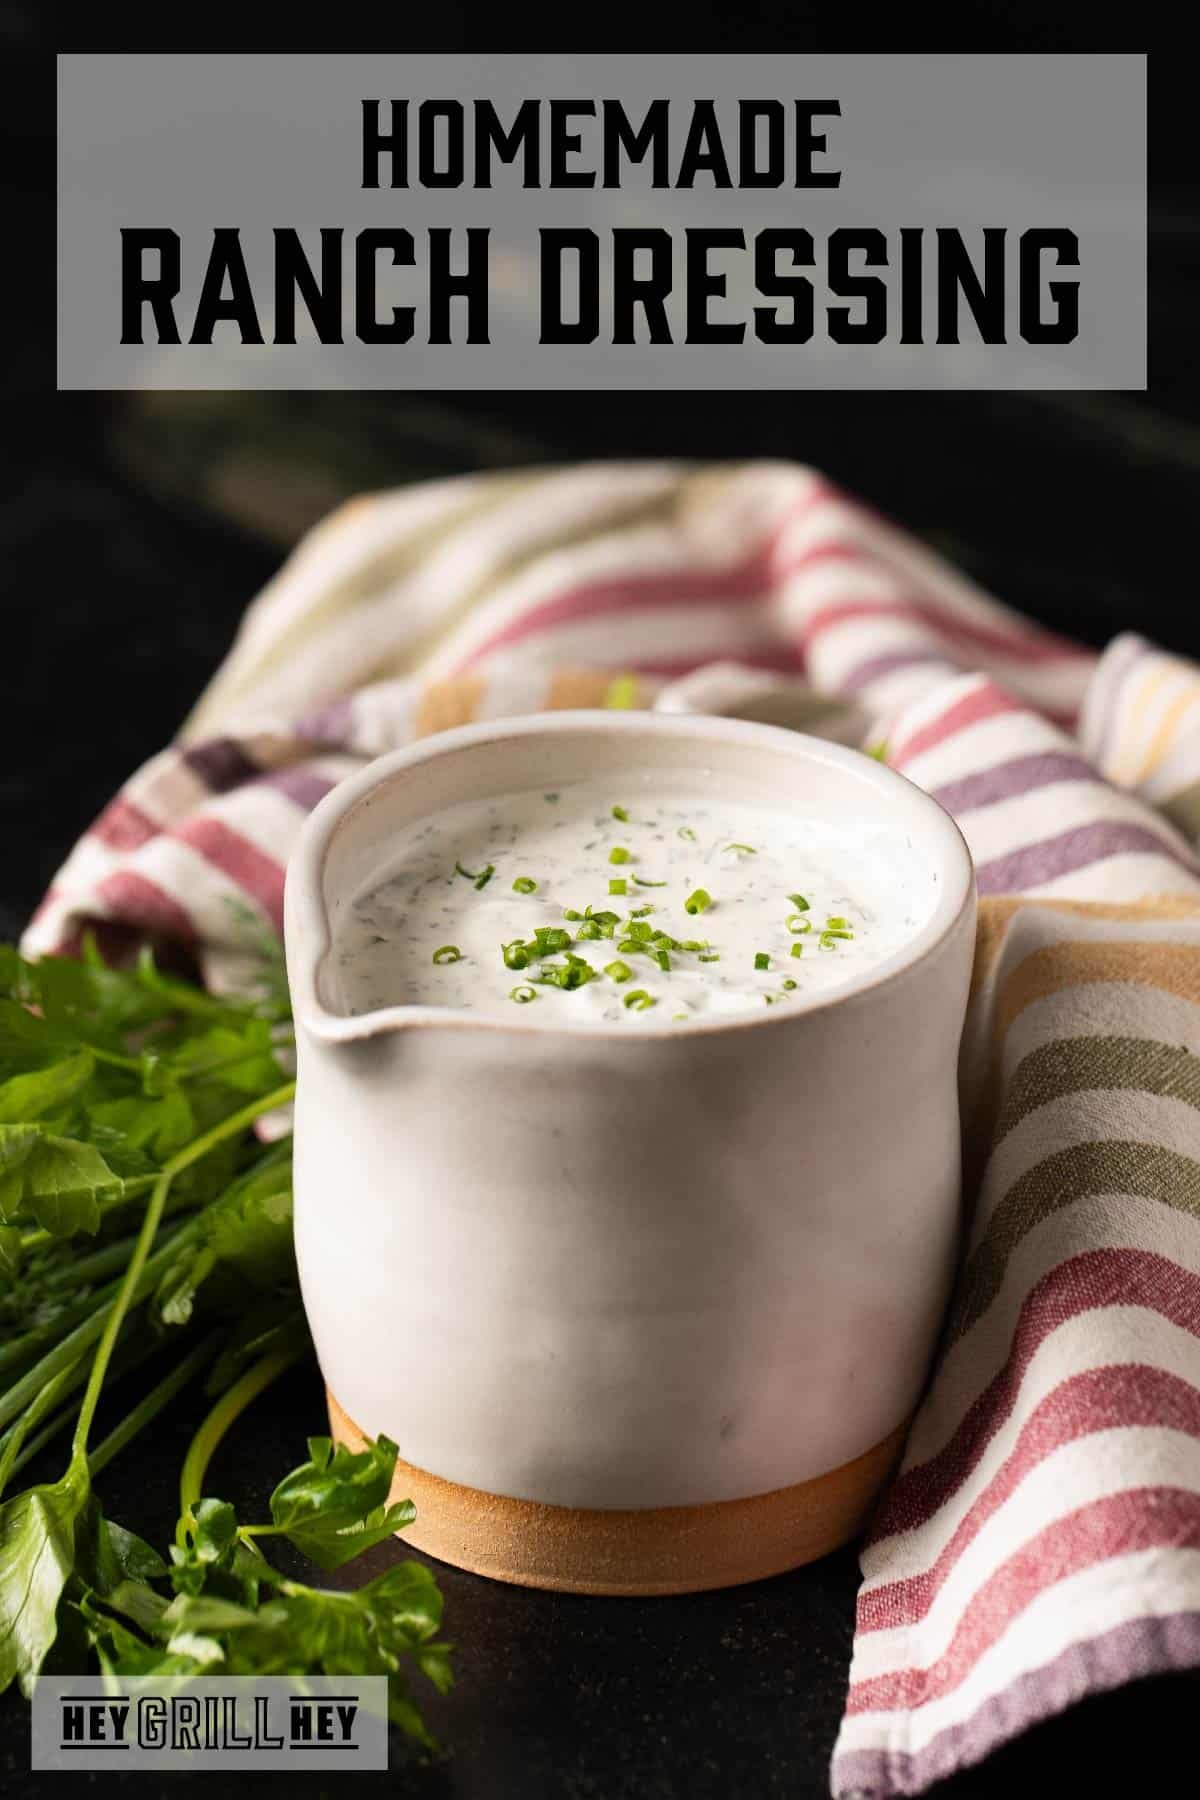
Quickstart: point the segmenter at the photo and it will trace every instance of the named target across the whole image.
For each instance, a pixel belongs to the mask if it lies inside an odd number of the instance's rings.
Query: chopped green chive
[[[852,935],[849,931],[834,929],[824,931],[820,934],[819,947],[823,950],[831,950],[836,949],[838,940],[850,939]]]
[[[810,904],[807,898],[801,894],[798,893],[788,894],[788,898],[796,909],[801,912],[810,910]]]
[[[667,880],[656,881],[647,879],[636,875],[632,878],[636,884],[643,887],[658,888],[668,886]]]
[[[671,967],[670,957],[669,952],[665,949],[661,949],[655,953],[655,958],[660,968],[663,972],[669,972]]]
[[[565,962],[560,964],[543,963],[540,972],[534,979],[539,985],[551,985],[566,990],[573,990],[599,977],[599,972],[583,959],[568,952]]]
[[[689,952],[707,951],[710,947],[707,940],[686,939],[674,946]]]
[[[766,953],[760,952],[755,954],[754,961],[754,967],[756,971],[763,971],[769,969],[770,965],[770,956]]]
[[[693,842],[697,842],[697,835],[693,829],[687,825],[681,825],[678,829],[677,835],[682,839]]]
[[[712,905],[712,897],[704,888],[698,888],[685,900],[685,911],[690,915],[696,915],[705,911]]]
[[[582,921],[576,934],[576,941],[597,940],[602,936],[602,926],[594,919]]]
[[[537,998],[536,991],[533,987],[527,984],[520,984],[512,988],[509,993],[509,998],[519,1004],[527,1004]]]
[[[538,884],[535,880],[526,876],[520,876],[514,880],[512,887],[513,891],[526,896],[536,891]]]
[[[698,957],[698,961],[705,963],[715,962],[721,959],[719,953],[710,953],[702,954]]]
[[[571,908],[565,908],[563,912],[564,919],[571,922],[576,922],[585,916],[575,909]]]
[[[544,800],[548,803],[557,803],[560,797],[559,793],[555,792],[549,792],[544,794]]]
[[[753,855],[758,853],[755,847],[742,843],[731,843],[723,847],[725,851],[732,851],[744,855]]]
[[[516,940],[502,946],[502,953],[504,962],[507,967],[514,970],[524,969],[528,966],[529,958],[529,953],[522,941]]]
[[[613,818],[621,822],[628,822],[629,818],[629,813],[625,808],[619,805],[614,805],[611,810]]]
[[[624,846],[615,846],[610,850],[608,859],[610,863],[618,865],[627,863],[630,859],[630,851]]]
[[[681,1012],[672,1016],[673,1022],[686,1021],[690,1015],[686,1012]]]
[[[630,917],[636,919],[650,915],[654,910],[654,906],[648,903],[644,905],[631,910]]]
[[[624,878],[610,878],[608,885],[608,891],[610,895],[619,896],[626,895],[628,890],[628,881]]]
[[[614,982],[621,983],[631,978],[633,971],[629,964],[621,960],[615,960],[604,966],[604,973],[609,975]]]
[[[800,913],[789,914],[785,922],[786,929],[793,935],[800,935],[810,932],[812,928],[811,921],[807,919]]]
[[[649,941],[652,936],[652,928],[643,921],[630,922],[627,928],[627,933],[631,938],[641,941]]]
[[[559,927],[540,927],[535,929],[534,938],[533,953],[539,957],[565,950],[569,947],[571,940],[570,933]]]
[[[791,947],[790,955],[794,958],[800,958],[803,950],[803,945],[799,943],[794,943]]]
[[[444,945],[435,950],[432,956],[432,962],[436,965],[450,964],[462,959],[462,951],[455,945]]]
[[[638,989],[632,991],[623,997],[623,1004],[626,1009],[644,1010],[656,1004],[656,999],[643,989]]]
[[[846,918],[839,916],[832,916],[826,919],[826,929],[849,930],[849,922]]]
[[[783,989],[787,991],[791,991],[795,990],[798,984],[793,978],[786,978],[782,984]]]
[[[494,864],[488,863],[475,880],[474,884],[477,890],[482,890],[491,879],[495,872]]]

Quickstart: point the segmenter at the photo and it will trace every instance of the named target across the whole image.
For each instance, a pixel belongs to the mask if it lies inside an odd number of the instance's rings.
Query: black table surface
[[[52,396],[42,361],[35,391],[28,360],[44,353],[49,305],[17,285],[0,297],[7,317],[8,402],[0,481],[0,940],[16,935],[71,843],[128,772],[169,738],[227,648],[240,612],[302,529],[346,492],[482,467],[601,456],[784,457],[811,463],[945,550],[997,596],[1094,645],[1131,626],[1200,658],[1193,550],[1200,454],[1200,367],[1191,348],[1200,287],[1196,194],[1159,181],[1155,188],[1151,256],[1151,389],[1148,395],[238,395]],[[648,1601],[569,1598],[509,1588],[438,1565],[459,1676],[453,1694],[427,1709],[448,1755],[421,1765],[394,1746],[393,1771],[358,1783],[419,1800],[732,1800],[823,1795],[847,1678],[858,1570],[849,1550],[780,1579],[716,1594]],[[1123,1795],[1137,1780],[1187,1793],[1194,1784],[1193,1714],[1200,1678],[1149,1680],[1074,1708],[937,1790],[947,1800],[984,1800],[1076,1788]],[[296,1371],[240,1421],[214,1462],[212,1483],[251,1517],[324,1420],[316,1372]],[[160,1543],[174,1525],[178,1465],[201,1404],[198,1397],[107,1469],[100,1483],[109,1513]],[[12,1694],[0,1703],[0,1792],[58,1796],[62,1779],[29,1775],[26,1708]],[[16,230],[34,196],[32,144],[53,155],[18,86],[6,122],[19,149],[8,222]],[[21,5],[0,21],[15,46],[38,45],[46,9]],[[94,1775],[74,1784],[176,1793],[181,1780]],[[288,1791],[314,1797],[327,1789],[319,1777],[287,1776]],[[231,1777],[221,1792],[250,1792],[249,1778]],[[256,1792],[285,1779],[254,1776]]]

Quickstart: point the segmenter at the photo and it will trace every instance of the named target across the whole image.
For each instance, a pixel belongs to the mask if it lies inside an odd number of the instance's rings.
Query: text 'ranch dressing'
[[[742,1014],[827,993],[897,951],[927,919],[935,902],[929,875],[903,831],[860,819],[805,815],[699,778],[692,789],[678,773],[640,770],[634,776],[464,802],[410,826],[389,848],[378,872],[346,906],[335,925],[334,954],[345,1012],[358,1015],[395,1005],[437,1006],[542,1024],[636,1028]]]

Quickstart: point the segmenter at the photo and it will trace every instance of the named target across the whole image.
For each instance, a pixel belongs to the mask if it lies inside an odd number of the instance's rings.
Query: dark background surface
[[[0,486],[0,938],[15,934],[76,835],[131,769],[168,739],[225,650],[241,610],[303,527],[348,491],[483,466],[610,455],[781,456],[811,462],[947,551],[1003,600],[1094,644],[1129,626],[1200,656],[1194,549],[1200,469],[1200,367],[1192,339],[1200,309],[1200,213],[1190,141],[1189,65],[1168,51],[1152,56],[1151,386],[1148,396],[816,395],[54,396],[52,357],[53,88],[46,48],[119,48],[116,33],[58,7],[0,6],[0,51],[16,78],[0,129],[7,181],[6,243],[48,250],[27,282],[11,260],[0,290],[7,399]],[[424,1800],[622,1800],[821,1795],[845,1685],[857,1571],[849,1552],[788,1577],[729,1593],[666,1601],[594,1601],[527,1593],[440,1568],[450,1637],[461,1646],[456,1693],[429,1711],[452,1753],[446,1763],[358,1781]],[[1040,1729],[943,1790],[947,1800],[1050,1793],[1068,1785],[1121,1794],[1158,1767],[1174,1792],[1194,1781],[1192,1717],[1200,1682],[1182,1676],[1091,1703]],[[219,1454],[213,1484],[253,1517],[322,1419],[316,1376],[295,1374],[247,1417]],[[176,1517],[175,1474],[195,1417],[186,1409],[103,1476],[108,1513],[162,1542]],[[956,10],[983,29],[986,48],[1103,47],[1095,25],[1013,25],[1009,7]],[[25,1711],[11,1696],[0,1708],[0,1785],[6,1793],[60,1794],[63,1782],[28,1776]],[[694,41],[716,49],[779,41],[777,8],[697,15]],[[217,4],[192,19],[181,47],[224,48],[247,41]],[[794,47],[850,49],[847,32],[803,9],[791,15]],[[117,28],[138,48],[169,47],[161,13],[127,6]],[[464,15],[439,7],[439,49],[470,46]],[[277,38],[257,8],[258,43],[306,47],[296,19]],[[970,48],[963,30],[936,32],[937,47]],[[288,1777],[288,1789],[321,1793],[317,1779]]]

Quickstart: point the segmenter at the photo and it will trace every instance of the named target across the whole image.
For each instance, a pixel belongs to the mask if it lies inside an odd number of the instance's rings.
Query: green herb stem
[[[253,1101],[185,1146],[165,1164],[156,1180],[120,1290],[108,1312],[78,1416],[72,1443],[72,1459],[86,1455],[88,1437],[108,1366],[121,1327],[138,1290],[172,1182],[181,1173],[226,1140],[249,1129],[261,1116],[289,1103],[295,1096],[295,1082],[290,1082],[265,1097]]]
[[[97,1060],[111,1066],[119,1068],[135,1074],[140,1074],[142,1066],[140,1059],[127,1056],[107,1050],[85,1040],[87,1052]]]
[[[180,1474],[180,1516],[175,1536],[181,1548],[185,1545],[187,1533],[194,1528],[193,1507],[202,1496],[204,1481],[210,1461],[222,1440],[237,1419],[262,1392],[305,1354],[305,1345],[286,1343],[275,1348],[250,1367],[219,1399],[206,1416],[190,1443]]]
[[[286,1038],[274,1041],[268,1046],[260,1046],[251,1051],[220,1059],[189,1069],[184,1077],[185,1082],[203,1082],[231,1068],[262,1060],[266,1056],[274,1057],[277,1047],[294,1044],[294,1034],[289,1034]]]
[[[62,1369],[74,1363],[103,1332],[112,1312],[112,1304],[96,1311],[73,1330],[0,1396],[0,1428],[27,1408],[44,1384]],[[198,1235],[198,1226],[195,1220],[188,1220],[170,1242],[147,1258],[139,1278],[131,1291],[130,1305],[136,1305],[150,1293],[161,1275],[180,1250]]]
[[[55,1318],[40,1326],[34,1326],[0,1347],[0,1376],[36,1357],[52,1343],[64,1339],[78,1325],[114,1299],[119,1287],[119,1278],[114,1278],[110,1283],[83,1296],[64,1308]],[[128,1253],[127,1244],[120,1266],[124,1266]]]
[[[75,1407],[68,1403],[33,1437],[28,1439],[12,1462],[10,1473],[15,1474],[57,1437],[70,1428],[75,1418]],[[143,1337],[142,1339],[120,1344],[110,1367],[110,1378],[121,1379],[163,1351],[163,1340],[157,1337]],[[83,1385],[87,1377],[89,1364],[82,1354],[69,1371],[69,1378],[63,1391],[68,1393]],[[23,1424],[19,1421],[0,1437],[0,1445],[7,1444],[10,1434]],[[133,1327],[133,1320],[127,1319],[125,1329],[126,1333]],[[89,1456],[89,1469],[93,1460]]]
[[[61,1370],[44,1385],[27,1408],[4,1435],[3,1445],[0,1449],[0,1495],[4,1492],[24,1442],[31,1429],[42,1421],[70,1388],[74,1365]]]
[[[211,1333],[186,1356],[153,1388],[136,1405],[88,1456],[89,1473],[94,1477],[115,1458],[138,1433],[160,1413],[206,1364],[214,1360],[224,1343],[226,1334],[220,1327]]]
[[[78,1288],[123,1268],[126,1264],[131,1247],[135,1240],[133,1236],[127,1236],[100,1249],[87,1256],[74,1259],[64,1266],[51,1270],[44,1278],[46,1288],[53,1290],[62,1287]],[[169,1237],[165,1233],[161,1241],[163,1245],[175,1236],[173,1228]],[[0,1351],[0,1366],[9,1347],[4,1346]],[[94,1289],[89,1299],[93,1307],[98,1296]],[[29,1336],[42,1336],[42,1332],[30,1332]]]

